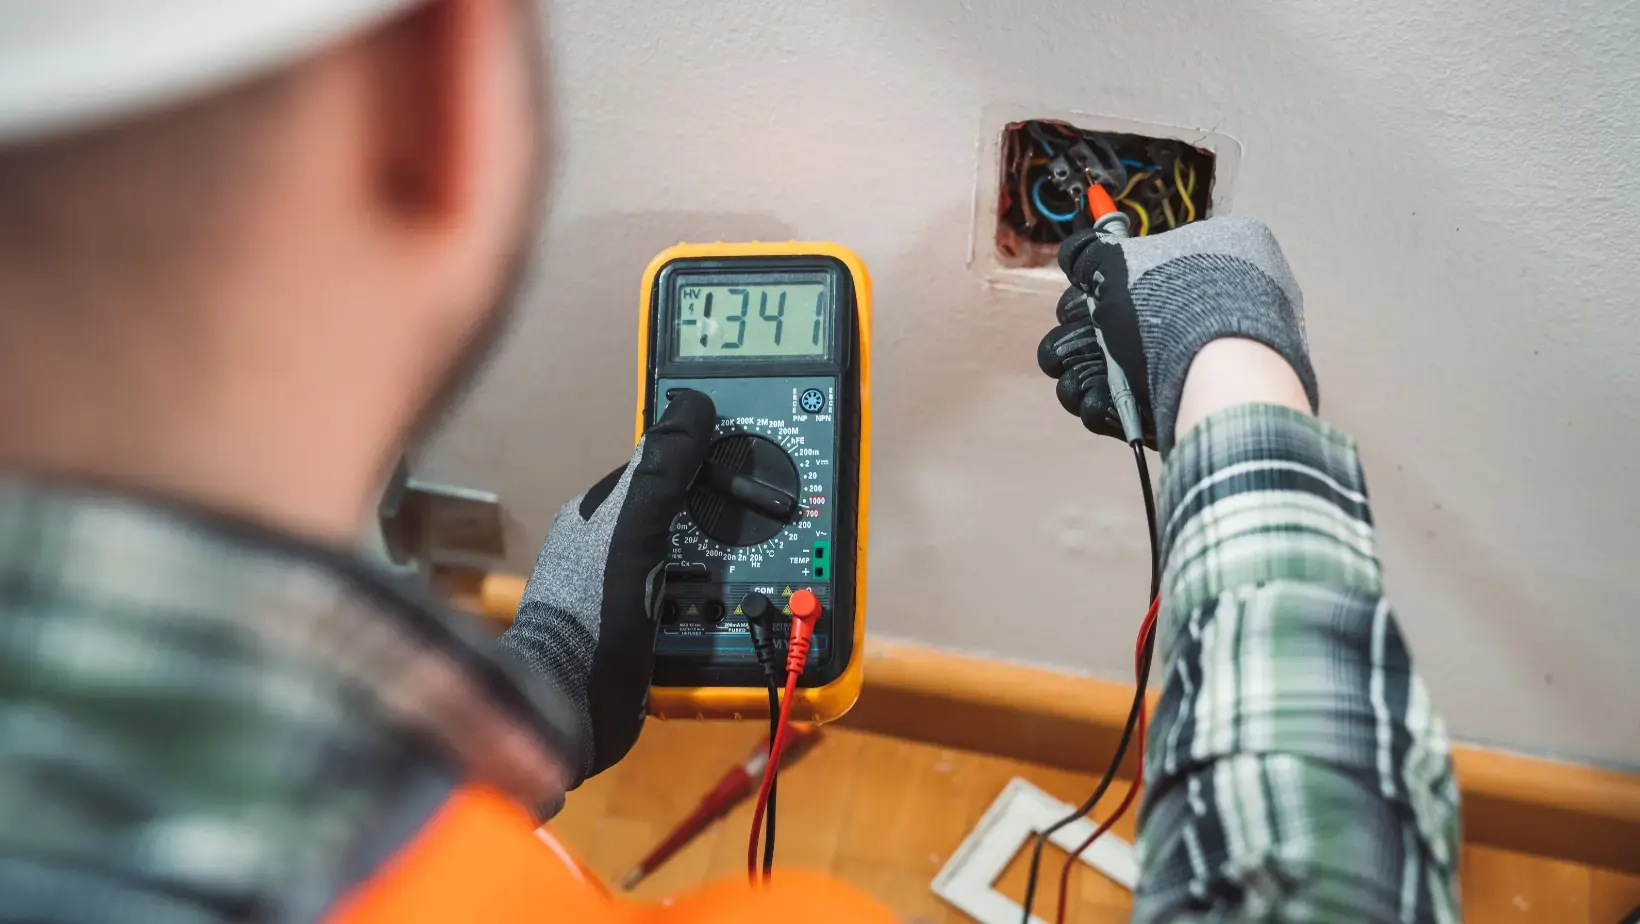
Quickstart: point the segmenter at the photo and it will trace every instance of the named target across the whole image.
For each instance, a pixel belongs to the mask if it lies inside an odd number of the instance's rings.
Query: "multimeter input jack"
[[[702,609],[704,621],[715,625],[723,622],[727,615],[727,607],[723,601],[715,599],[709,599],[704,602]]]

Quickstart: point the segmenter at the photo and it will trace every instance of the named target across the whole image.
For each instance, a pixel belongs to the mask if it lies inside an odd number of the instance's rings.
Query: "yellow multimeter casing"
[[[644,273],[640,304],[636,438],[661,414],[671,391],[687,387],[711,395],[719,413],[707,468],[740,474],[772,505],[747,507],[697,480],[685,512],[674,522],[658,619],[655,678],[649,694],[649,714],[665,718],[736,719],[768,716],[768,692],[739,603],[749,593],[761,593],[784,612],[774,627],[782,660],[790,620],[785,598],[805,587],[816,593],[824,608],[792,711],[795,720],[829,722],[851,709],[863,685],[870,430],[870,280],[865,266],[852,251],[832,242],[678,244],[656,256]]]

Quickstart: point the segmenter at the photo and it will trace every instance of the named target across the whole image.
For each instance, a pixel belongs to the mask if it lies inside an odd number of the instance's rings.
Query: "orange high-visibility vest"
[[[344,896],[325,920],[329,924],[517,924],[565,921],[581,924],[711,924],[888,924],[896,917],[867,895],[845,884],[814,874],[777,869],[770,885],[754,887],[738,876],[656,905],[641,904],[616,895],[549,834],[538,834],[529,813],[493,789],[469,787],[458,790],[411,840],[370,879]]]

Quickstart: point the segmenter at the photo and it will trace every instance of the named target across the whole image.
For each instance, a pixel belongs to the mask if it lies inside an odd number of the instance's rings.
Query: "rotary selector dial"
[[[830,420],[817,419],[798,410],[801,387],[791,394],[792,417],[737,416],[719,419],[705,465],[691,487],[684,512],[672,533],[669,563],[680,566],[701,566],[724,581],[770,581],[777,593],[789,582],[811,579],[812,557],[818,544],[830,543],[830,461],[813,439],[829,446],[830,433],[813,431]]]
[[[755,546],[771,540],[803,513],[799,499],[800,485],[798,467],[783,448],[767,437],[744,432],[719,437],[708,450],[707,460],[690,493],[687,505],[689,514],[704,535],[727,547]]]

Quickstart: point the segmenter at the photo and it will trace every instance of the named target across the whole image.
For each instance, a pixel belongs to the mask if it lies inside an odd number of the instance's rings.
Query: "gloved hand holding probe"
[[[1187,372],[1197,352],[1213,340],[1235,336],[1263,343],[1281,355],[1299,375],[1313,412],[1318,406],[1318,389],[1304,338],[1302,294],[1274,237],[1264,224],[1250,217],[1230,216],[1192,223],[1172,232],[1139,238],[1117,237],[1097,228],[1077,233],[1060,246],[1059,261],[1071,284],[1059,301],[1056,326],[1040,343],[1037,361],[1045,373],[1059,380],[1057,395],[1066,410],[1080,417],[1090,431],[1122,438],[1122,431],[1111,396],[1106,361],[1088,317],[1089,296],[1111,357],[1125,370],[1143,418],[1146,443],[1166,455],[1175,441],[1174,426]]]
[[[1134,922],[1189,920],[1458,920],[1458,800],[1445,733],[1382,590],[1366,484],[1352,439],[1314,416],[1319,393],[1305,338],[1302,296],[1272,232],[1256,219],[1232,216],[1193,222],[1167,233],[1130,239],[1119,233],[1122,218],[1106,213],[1095,228],[1067,238],[1058,255],[1071,285],[1057,305],[1057,323],[1038,345],[1038,365],[1058,382],[1057,397],[1090,431],[1156,447],[1166,457],[1149,523],[1153,538],[1152,607],[1140,629],[1141,653],[1154,645],[1164,689],[1149,725],[1135,723],[1144,760],[1144,799],[1138,838],[1144,868],[1135,891]],[[1277,826],[1268,824],[1225,779],[1280,780],[1261,800],[1294,807]],[[1152,670],[1142,655],[1136,667],[1134,722]],[[1405,739],[1411,760],[1386,760],[1376,742]],[[1151,483],[1142,451],[1134,450],[1149,515]],[[1385,709],[1384,685],[1404,691]],[[1038,849],[1025,897],[1033,899]],[[1078,811],[1086,814],[1100,800],[1098,790]]]

